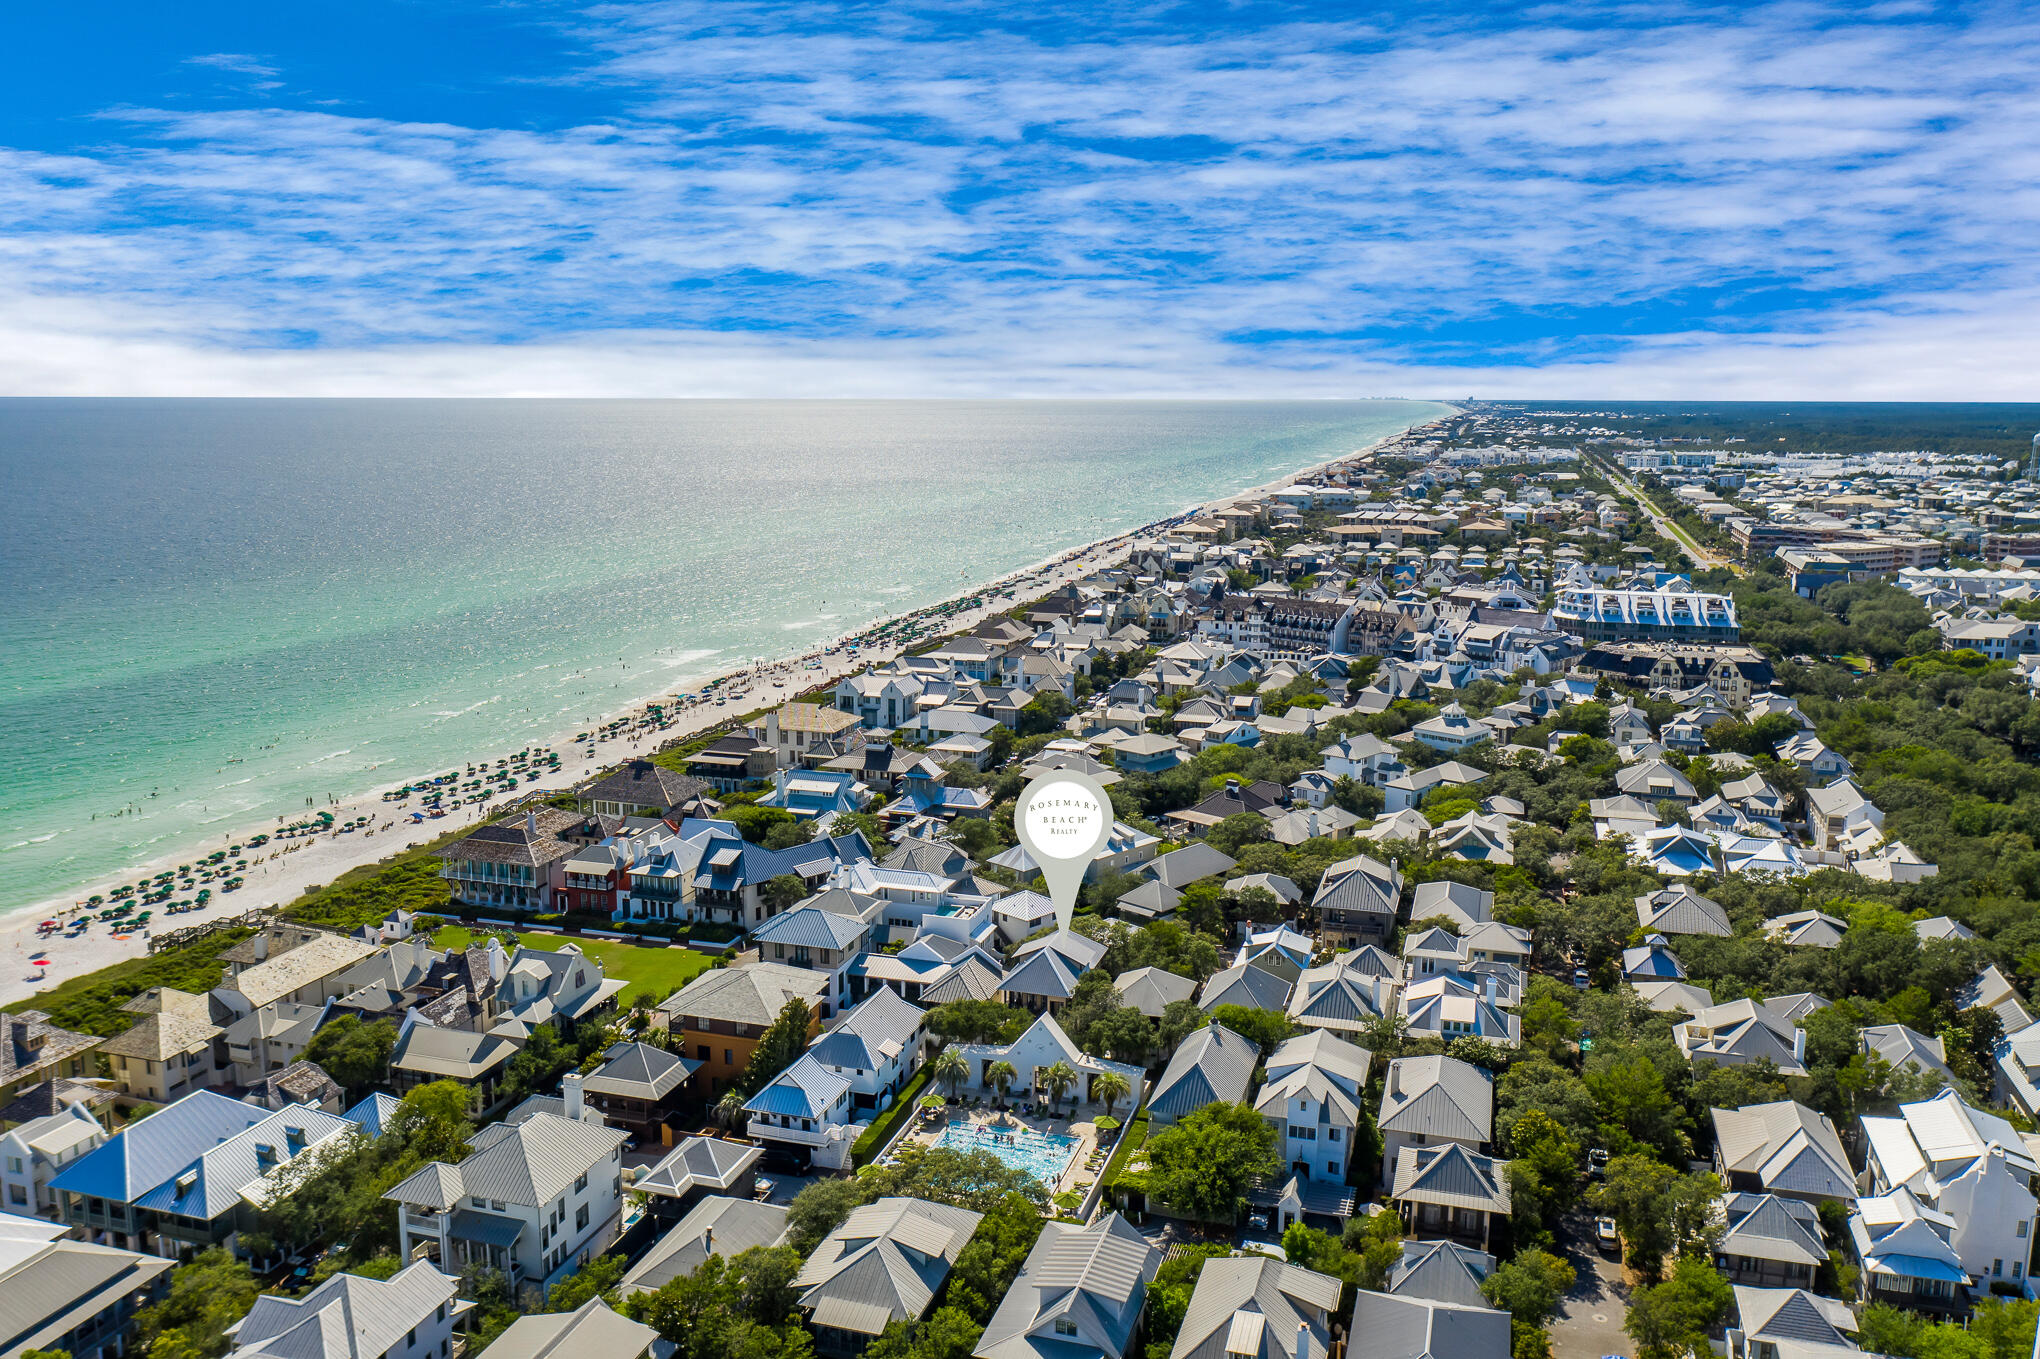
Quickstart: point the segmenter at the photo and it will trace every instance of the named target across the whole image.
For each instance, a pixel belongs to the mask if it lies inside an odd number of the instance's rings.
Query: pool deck
[[[912,1127],[897,1145],[913,1143],[931,1147],[949,1126],[974,1127],[995,1131],[1009,1131],[1021,1126],[1045,1134],[1074,1137],[1079,1143],[1069,1165],[1048,1190],[1051,1201],[1059,1194],[1074,1191],[1083,1197],[1102,1172],[1105,1158],[1098,1145],[1097,1130],[1091,1121],[1074,1121],[1068,1117],[1029,1116],[1014,1110],[1002,1112],[986,1107],[951,1105],[932,1119],[918,1115]]]

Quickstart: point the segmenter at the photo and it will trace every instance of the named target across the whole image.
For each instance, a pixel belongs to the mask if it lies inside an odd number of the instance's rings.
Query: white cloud
[[[1291,20],[1194,33],[1151,20],[1066,18],[1050,40],[1012,29],[993,11],[672,4],[600,8],[578,30],[592,59],[563,78],[628,97],[630,117],[552,132],[410,123],[280,107],[109,114],[110,141],[71,157],[0,152],[0,384],[10,391],[189,391],[1226,392],[2018,396],[2034,356],[2020,338],[2040,196],[2040,100],[2029,79],[2040,19],[2016,9],[1922,14],[1795,5],[1635,17],[1579,11],[1424,28]],[[276,75],[260,58],[218,53],[193,61],[260,80]]]

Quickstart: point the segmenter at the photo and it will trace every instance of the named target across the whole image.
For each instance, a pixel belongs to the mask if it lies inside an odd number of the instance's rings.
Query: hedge
[[[1123,1167],[1134,1151],[1145,1143],[1149,1129],[1149,1116],[1144,1107],[1122,1130],[1119,1140],[1101,1176],[1101,1195],[1109,1197],[1116,1191]]]
[[[929,1066],[925,1063],[896,1097],[893,1104],[878,1117],[853,1145],[851,1156],[853,1168],[861,1168],[875,1157],[889,1143],[902,1119],[913,1116],[919,1099],[929,1082]]]

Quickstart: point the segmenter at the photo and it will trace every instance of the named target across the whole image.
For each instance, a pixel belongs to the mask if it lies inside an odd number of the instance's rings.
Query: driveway
[[[1627,1356],[1634,1353],[1633,1345],[1623,1330],[1628,1292],[1620,1260],[1602,1255],[1593,1243],[1593,1215],[1577,1213],[1566,1220],[1558,1234],[1558,1249],[1576,1271],[1576,1283],[1563,1300],[1550,1329],[1554,1359],[1599,1359],[1603,1356]]]

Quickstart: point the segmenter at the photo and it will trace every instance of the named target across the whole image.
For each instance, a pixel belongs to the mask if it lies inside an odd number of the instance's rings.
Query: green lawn
[[[685,947],[645,947],[616,941],[538,932],[520,933],[520,941],[535,949],[556,950],[565,942],[575,943],[585,953],[600,960],[608,977],[626,980],[629,984],[619,997],[619,1005],[627,1010],[640,991],[656,1002],[710,967],[710,956]],[[463,926],[449,925],[434,933],[433,942],[438,947],[463,947],[475,938],[475,932]]]

